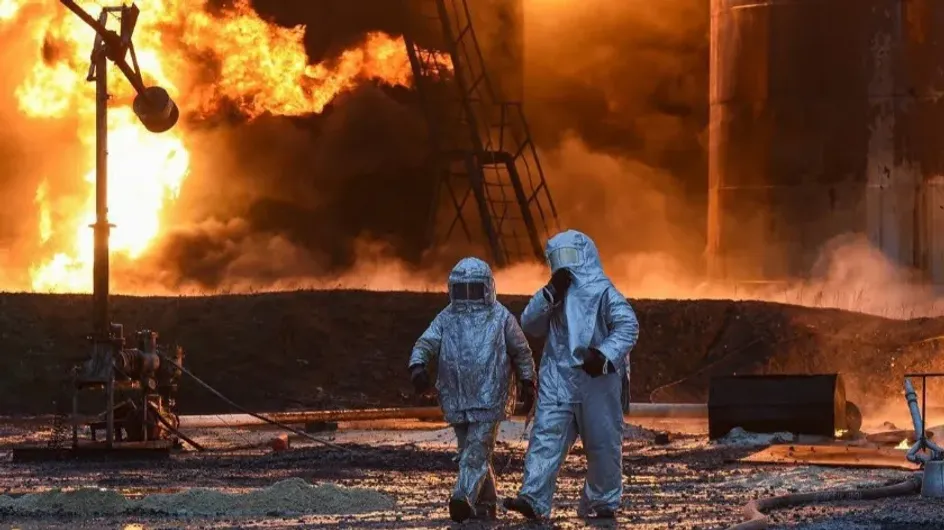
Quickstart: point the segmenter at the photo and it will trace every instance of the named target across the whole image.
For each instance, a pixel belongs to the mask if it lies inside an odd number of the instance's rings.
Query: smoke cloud
[[[563,225],[585,231],[597,240],[610,276],[632,297],[735,297],[847,308],[898,318],[939,314],[936,292],[911,285],[909,276],[856,236],[838,238],[827,245],[807,282],[750,287],[703,283],[707,176],[708,1],[666,0],[657,3],[598,0],[523,0],[516,15],[513,2],[487,0],[470,2],[487,65],[508,99],[524,98],[526,112]],[[231,107],[184,117],[191,168],[178,197],[162,215],[162,235],[135,261],[115,257],[113,279],[118,292],[211,292],[323,287],[440,290],[450,265],[448,249],[429,253],[424,247],[433,184],[424,168],[427,132],[416,94],[407,88],[365,82],[338,95],[320,114],[301,117],[262,116],[251,120]],[[9,126],[0,129],[0,191],[7,199],[0,213],[0,289],[29,289],[29,270],[38,251],[42,223],[34,201],[42,181],[53,202],[52,215],[79,207],[69,202],[85,187],[74,168],[87,159],[89,146],[76,142],[74,120],[25,119],[13,94],[30,66],[23,58],[41,54],[54,61],[54,40],[38,51],[31,37],[41,25],[37,22],[0,25],[0,67],[0,119]],[[333,61],[373,30],[398,35],[418,20],[417,13],[404,12],[400,3],[386,0],[252,1],[259,15],[286,28],[305,24],[304,41],[309,64]],[[523,265],[498,273],[500,291],[529,294],[545,280],[542,265]],[[218,65],[208,60],[200,83],[212,83]],[[227,10],[234,2],[214,0],[208,10]],[[24,8],[23,19],[43,3]],[[415,39],[432,42],[422,31]],[[886,286],[879,297],[873,286]]]
[[[360,238],[396,247],[401,258],[419,255],[421,247],[403,235],[424,232],[432,185],[422,172],[424,131],[421,118],[392,91],[367,84],[342,96],[320,116],[301,119],[263,117],[248,123],[209,127],[192,135],[193,168],[179,200],[167,217],[174,223],[150,253],[163,274],[163,287],[180,287],[186,285],[216,289],[254,281],[261,286],[270,285],[280,277],[321,276],[353,267]],[[256,273],[250,264],[264,264]]]
[[[225,101],[231,92],[215,91],[212,85],[225,75],[223,58],[180,30],[200,24],[179,14],[160,33],[177,58],[187,58],[188,79],[179,102],[187,113],[180,122],[191,166],[179,194],[162,212],[161,233],[144,255],[132,260],[113,254],[113,283],[116,291],[145,292],[191,288],[207,290],[228,289],[236,285],[272,286],[285,277],[330,277],[355,266],[364,246],[379,246],[392,256],[416,264],[421,253],[433,186],[424,170],[426,130],[413,93],[406,87],[367,82],[342,90],[319,114],[297,117],[265,115],[252,119],[239,111],[245,101]],[[61,6],[54,2],[38,0],[23,3],[16,24],[0,24],[4,75],[0,97],[0,115],[9,126],[2,131],[0,189],[13,207],[3,209],[0,233],[0,289],[30,289],[30,268],[52,257],[41,245],[43,224],[64,226],[62,212],[87,212],[88,183],[82,179],[92,146],[77,141],[76,129],[90,132],[91,123],[56,116],[52,119],[26,118],[16,95],[37,61],[78,72],[88,65],[69,62],[66,54],[52,53],[64,46]],[[306,24],[307,63],[337,68],[345,50],[362,45],[367,32],[381,30],[397,35],[406,18],[392,15],[391,2],[358,2],[359,9],[351,9],[348,2],[254,2],[261,15],[286,27]],[[214,1],[204,7],[214,16],[222,16],[240,3]],[[45,245],[49,248],[70,248],[55,238],[74,240],[76,233],[58,234]],[[49,219],[42,219],[35,199],[39,189],[49,206]],[[213,107],[198,104],[195,96],[212,96]],[[126,224],[115,230],[135,230]]]
[[[115,261],[114,276],[117,290],[230,289],[237,285],[275,286],[287,278],[331,278],[356,269],[361,260],[379,255],[364,248],[384,248],[382,255],[419,276],[441,276],[449,263],[423,252],[433,185],[423,168],[426,130],[415,94],[405,89],[366,85],[340,95],[322,114],[300,118],[264,116],[250,121],[228,111],[188,121],[187,145],[192,167],[177,200],[163,214],[163,235],[138,262]],[[699,143],[706,113],[702,88],[707,74],[707,8],[692,0],[673,0],[656,15],[646,6],[596,2],[591,10],[572,2],[523,1],[524,28],[512,2],[473,3],[472,8],[487,62],[498,85],[513,99],[525,95],[528,114],[564,224],[587,231],[598,240],[607,260],[638,254],[668,256],[684,270],[697,270],[702,243],[704,153]],[[303,23],[309,63],[332,60],[372,30],[400,34],[408,24],[416,28],[417,15],[385,1],[360,1],[293,2],[256,0],[251,4],[263,17],[288,28]],[[35,249],[14,247],[37,239],[38,220],[32,201],[41,177],[50,179],[50,195],[65,196],[70,172],[44,168],[16,168],[17,156],[7,156],[10,178],[2,190],[19,198],[22,212],[7,211],[1,239],[7,254],[25,258],[4,269],[26,271]],[[18,121],[19,137],[4,143],[15,151],[32,145],[26,137],[40,125],[19,115],[11,94],[24,74],[9,76],[1,112]],[[42,135],[57,146],[68,146],[56,160],[69,167],[82,158],[67,123],[48,121],[66,134],[60,139],[44,130]],[[11,49],[2,65],[13,69],[26,66]],[[589,15],[598,8],[606,10],[605,24]],[[209,9],[229,9],[233,2],[214,1]],[[28,279],[21,273],[6,282],[21,285]],[[30,42],[9,34],[4,42]],[[212,61],[205,81],[212,81]]]
[[[612,275],[635,295],[642,289],[652,294],[652,270],[671,275],[660,286],[696,283],[702,274],[707,198],[707,155],[704,144],[707,123],[708,39],[708,3],[695,0],[670,0],[656,4],[642,2],[525,0],[525,89],[528,117],[546,159],[548,177],[565,225],[583,230],[596,240]]]

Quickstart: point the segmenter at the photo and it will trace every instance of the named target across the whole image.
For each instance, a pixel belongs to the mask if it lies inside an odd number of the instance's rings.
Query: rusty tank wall
[[[772,280],[808,275],[825,242],[842,233],[861,233],[897,263],[922,269],[935,282],[944,282],[944,102],[944,0],[711,0],[711,18],[708,244],[708,274],[715,279]]]

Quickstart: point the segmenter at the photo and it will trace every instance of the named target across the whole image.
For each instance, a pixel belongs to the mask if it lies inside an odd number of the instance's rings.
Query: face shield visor
[[[579,250],[573,247],[561,247],[553,250],[547,255],[547,261],[551,271],[555,272],[560,269],[573,267],[581,264],[581,256]]]
[[[463,302],[471,301],[476,302],[485,301],[487,292],[486,284],[482,282],[465,282],[459,283],[457,282],[450,285],[450,300],[454,302]]]

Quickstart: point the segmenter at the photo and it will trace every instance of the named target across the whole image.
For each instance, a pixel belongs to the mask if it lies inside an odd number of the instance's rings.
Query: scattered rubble
[[[742,447],[748,447],[763,446],[775,444],[791,443],[795,441],[796,437],[791,433],[783,432],[769,434],[751,433],[739,427],[735,427],[727,435],[715,441],[717,443],[731,446]]]
[[[888,483],[906,479],[910,473],[898,470],[876,469],[853,473],[841,468],[829,468],[817,466],[779,466],[770,468],[770,473],[749,473],[729,479],[725,485],[729,487],[748,488],[765,496],[780,495],[789,493],[810,492],[835,488],[857,488],[883,486]]]
[[[52,462],[0,466],[0,491],[14,495],[45,490],[97,486],[108,490],[88,489],[86,501],[75,502],[66,495],[39,494],[31,498],[41,508],[31,512],[13,510],[28,497],[0,497],[0,526],[30,530],[74,530],[112,528],[139,522],[142,528],[355,528],[393,530],[446,528],[450,525],[446,501],[455,482],[454,442],[450,428],[431,431],[334,432],[334,441],[364,452],[353,455],[299,440],[289,452],[270,452],[264,445],[253,451],[185,453],[166,462],[141,464]],[[671,430],[672,440],[666,445],[628,439],[624,446],[625,499],[619,525],[648,530],[671,528],[683,530],[722,528],[741,520],[747,499],[836,487],[874,486],[902,480],[903,471],[880,469],[846,469],[811,466],[748,465],[737,460],[754,452],[754,448],[709,443],[705,435]],[[915,496],[895,499],[895,504],[847,503],[841,507],[831,504],[772,512],[777,528],[806,528],[811,519],[841,527],[866,528],[855,523],[880,520],[896,521],[911,511],[916,513],[908,521],[922,521],[941,516],[925,499]],[[579,445],[567,457],[559,479],[553,527],[567,530],[588,527],[575,513],[586,471],[586,455]],[[523,423],[503,425],[508,442],[500,442],[494,459],[499,495],[512,494],[521,484],[525,447],[516,443]],[[264,441],[272,436],[271,430],[248,433],[228,432],[230,446],[250,435]],[[139,500],[127,500],[118,491],[146,495]],[[502,516],[501,527],[521,522],[510,516]],[[463,528],[483,530],[492,526],[470,523]],[[184,485],[194,488],[174,494],[166,494]],[[631,433],[646,433],[637,426],[627,426]],[[855,512],[868,509],[868,516],[855,516]],[[939,528],[934,526],[907,526],[911,528]]]
[[[626,424],[623,431],[623,439],[626,441],[653,441],[658,433],[656,432],[638,425]]]

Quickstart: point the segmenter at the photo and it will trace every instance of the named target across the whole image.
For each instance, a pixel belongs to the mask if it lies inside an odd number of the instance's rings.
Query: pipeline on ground
[[[262,413],[267,418],[286,424],[302,424],[324,422],[395,420],[407,420],[412,419],[430,421],[440,421],[444,419],[440,407],[407,407],[396,408],[353,409]],[[624,416],[627,421],[638,419],[707,419],[707,404],[683,404],[635,403],[630,405],[629,413]],[[229,415],[224,421],[217,415],[201,415],[199,416],[181,416],[181,426],[189,428],[250,427],[266,423],[251,415]]]
[[[408,420],[441,421],[443,417],[441,409],[435,406],[421,407],[347,409],[307,411],[271,412],[218,415],[180,415],[180,426],[187,428],[242,428],[270,424],[254,415],[261,415],[270,420],[289,425],[298,425],[321,422],[369,421],[388,420]],[[695,420],[707,418],[707,404],[698,404],[633,403],[624,418],[628,421],[643,419],[662,419]],[[36,416],[34,417],[14,417],[0,418],[0,423],[10,425],[36,425],[47,424],[52,421],[52,416]]]
[[[727,530],[768,530],[768,517],[762,512],[814,503],[857,500],[873,500],[883,498],[913,494],[920,491],[922,483],[922,473],[916,473],[904,481],[883,487],[859,489],[838,489],[815,492],[798,493],[752,500],[744,508],[747,521],[728,527]]]
[[[294,428],[276,420],[271,419],[243,408],[225,396],[184,367],[169,357],[162,355],[162,359],[169,363],[188,376],[201,386],[235,409],[251,416],[259,420],[320,444],[338,450],[346,452],[352,452],[351,449],[326,441]]]

